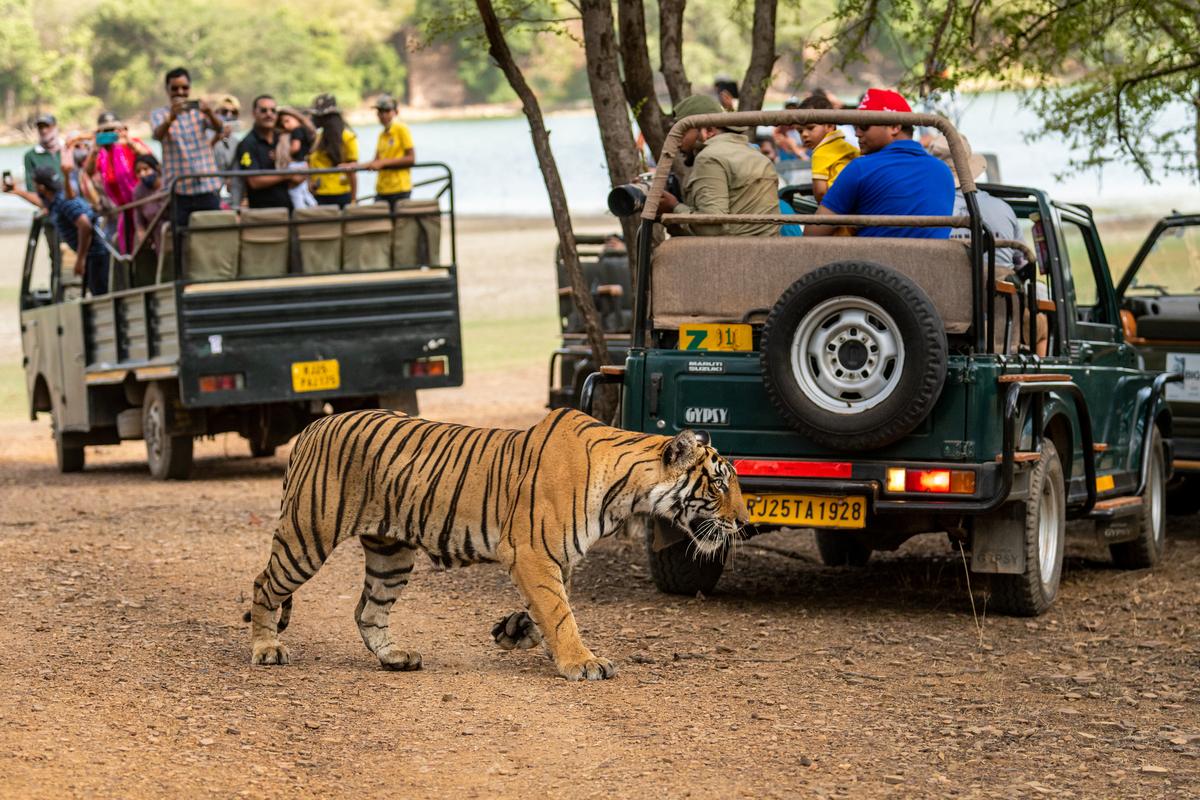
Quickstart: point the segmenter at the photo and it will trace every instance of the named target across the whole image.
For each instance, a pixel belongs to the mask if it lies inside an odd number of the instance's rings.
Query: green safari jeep
[[[828,565],[862,565],[874,550],[893,550],[914,534],[943,531],[970,550],[972,571],[991,574],[991,608],[1018,615],[1038,615],[1050,606],[1058,592],[1068,529],[1101,537],[1120,568],[1149,568],[1162,556],[1165,534],[1165,485],[1170,476],[1172,419],[1163,388],[1180,377],[1146,369],[1123,333],[1116,294],[1089,208],[1052,201],[1042,190],[976,184],[970,178],[964,145],[954,127],[939,115],[793,110],[687,118],[673,127],[640,216],[631,347],[625,363],[590,375],[581,401],[586,409],[598,383],[621,384],[621,426],[632,430],[670,434],[686,428],[707,428],[716,447],[734,463],[750,511],[751,533],[813,527],[822,560]],[[656,209],[684,132],[702,126],[802,124],[815,121],[838,124],[909,124],[938,128],[947,136],[956,164],[968,214],[954,217],[820,216],[820,222],[848,226],[879,224],[953,228],[960,238],[655,236],[686,219]],[[688,532],[649,522],[645,531],[652,575],[661,591],[690,594],[714,589],[724,562],[692,559]],[[981,224],[979,189],[1010,204],[1022,224],[1023,240],[998,240]],[[814,223],[815,215],[689,215],[690,223]]]

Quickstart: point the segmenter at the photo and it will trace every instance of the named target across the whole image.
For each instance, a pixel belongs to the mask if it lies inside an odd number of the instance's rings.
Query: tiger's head
[[[708,434],[702,431],[684,430],[668,442],[662,453],[663,479],[656,491],[657,496],[652,504],[656,514],[690,537],[699,555],[709,555],[721,552],[730,540],[738,536],[749,519],[734,467],[711,446]]]

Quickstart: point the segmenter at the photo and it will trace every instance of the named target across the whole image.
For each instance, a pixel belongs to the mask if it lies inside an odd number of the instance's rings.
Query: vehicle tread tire
[[[844,261],[827,264],[801,277],[785,290],[770,311],[761,333],[760,356],[765,390],[772,405],[789,424],[813,442],[836,450],[872,450],[891,444],[913,431],[930,413],[943,391],[948,361],[945,327],[931,299],[914,281],[896,271],[872,262]],[[838,414],[822,409],[806,397],[791,371],[790,352],[793,338],[805,315],[820,303],[840,295],[860,296],[875,302],[891,314],[906,345],[905,372],[890,396],[874,407],[852,414]]]
[[[1038,616],[1050,607],[1058,594],[1065,552],[1066,522],[1065,515],[1066,487],[1063,468],[1054,444],[1048,439],[1043,439],[1041,445],[1041,458],[1031,474],[1024,518],[1025,571],[1020,574],[992,574],[990,606],[1001,613],[1017,616]],[[1053,575],[1048,588],[1042,579],[1038,547],[1038,536],[1029,534],[1038,530],[1042,511],[1040,502],[1032,502],[1041,496],[1043,487],[1048,480],[1058,483],[1058,523],[1057,552],[1054,557]]]
[[[155,382],[148,385],[143,404],[143,433],[147,447],[147,460],[151,476],[159,480],[185,480],[190,477],[193,463],[193,438],[190,434],[178,435],[166,435],[166,425],[174,393],[161,382]],[[152,438],[155,434],[162,445],[161,457],[156,458],[152,452]],[[152,410],[158,406],[157,419]],[[156,418],[158,427],[152,433]]]
[[[698,560],[689,552],[690,537],[676,542],[665,548],[656,551],[654,547],[655,532],[653,526],[665,523],[654,521],[645,525],[645,541],[651,577],[656,587],[661,591],[668,594],[694,596],[699,592],[707,595],[713,592],[723,572],[725,564],[725,553]]]
[[[51,418],[52,433],[55,441],[56,457],[56,462],[59,472],[65,474],[83,472],[85,465],[85,455],[83,446],[65,446],[59,425],[57,412],[51,411]]]
[[[1110,552],[1115,566],[1122,569],[1143,569],[1155,566],[1161,558],[1166,538],[1166,501],[1163,483],[1164,467],[1164,451],[1160,433],[1156,427],[1152,430],[1151,456],[1153,460],[1150,477],[1142,496],[1143,500],[1142,513],[1139,519],[1139,534],[1137,539],[1110,545]],[[1159,505],[1158,518],[1159,531],[1155,529],[1153,505],[1156,501]]]
[[[814,530],[815,540],[821,563],[830,567],[843,566],[863,567],[867,564],[873,552],[872,548],[861,541],[853,534],[840,531]]]

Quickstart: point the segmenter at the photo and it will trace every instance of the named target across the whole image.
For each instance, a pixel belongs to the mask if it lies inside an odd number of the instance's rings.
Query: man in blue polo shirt
[[[910,216],[952,216],[955,196],[954,179],[948,167],[940,160],[929,155],[919,143],[913,140],[913,127],[905,125],[855,126],[862,156],[849,162],[825,195],[818,209],[817,214],[893,215]],[[856,229],[857,236],[931,238],[949,238],[950,228],[866,226]],[[872,88],[864,96],[858,109],[872,111],[912,112],[909,104],[896,92]],[[835,234],[836,227],[810,224],[805,228],[805,236],[826,236]]]

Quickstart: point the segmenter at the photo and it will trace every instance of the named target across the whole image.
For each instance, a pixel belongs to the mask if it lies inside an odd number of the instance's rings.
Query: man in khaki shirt
[[[659,207],[660,213],[691,214],[779,214],[778,176],[771,161],[755,148],[751,147],[743,129],[710,127],[689,130],[680,142],[681,150],[694,158],[691,171],[684,185],[684,202],[665,191]],[[778,236],[778,226],[769,224],[728,224],[706,225],[688,224],[671,231],[676,234],[709,236],[726,235]],[[681,101],[675,109],[676,121],[695,115],[720,113],[724,111],[714,98],[704,95],[693,95]]]

